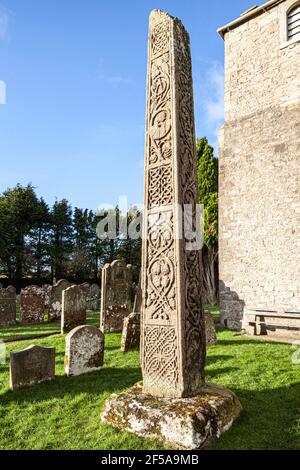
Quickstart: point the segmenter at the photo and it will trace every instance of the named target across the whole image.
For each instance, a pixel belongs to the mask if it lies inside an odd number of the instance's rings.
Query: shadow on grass
[[[60,328],[60,324],[56,323],[38,323],[33,325],[34,324],[23,325],[19,324],[13,325],[9,327],[0,327],[0,336],[1,334],[2,333],[7,334],[12,332],[13,333],[17,332],[18,333],[28,333],[29,330],[31,332],[40,331],[44,329],[58,329]]]
[[[247,449],[251,450],[266,449],[282,450],[284,449],[295,450],[300,448],[299,421],[299,409],[300,383],[284,387],[254,391],[230,386],[231,390],[238,396],[243,406],[243,410],[241,415],[229,431],[222,435],[221,439],[208,449]],[[32,389],[26,389],[14,392],[7,392],[1,396],[2,403],[8,405],[13,402],[25,407],[29,404],[48,402],[45,406],[49,405],[51,401],[62,400],[62,410],[65,402],[77,396],[80,407],[80,394],[88,394],[98,409],[111,393],[116,393],[133,385],[142,379],[140,369],[136,368],[119,369],[115,368],[107,368],[98,372],[72,378],[58,377],[55,381],[37,386]],[[221,373],[225,372],[227,368],[223,368]]]
[[[271,341],[266,339],[267,340],[262,340],[248,339],[241,335],[237,335],[235,336],[240,336],[241,341],[227,340],[218,339],[218,345],[225,346],[234,345],[232,346],[247,345],[259,345],[261,346],[266,344],[275,346],[283,343]]]
[[[267,389],[259,391],[254,391],[231,387],[231,390],[236,393],[242,404],[243,410],[240,416],[229,431],[223,435],[221,439],[212,448],[217,449],[236,450],[240,449],[259,450],[300,450],[300,383],[274,389]]]
[[[26,388],[13,391],[9,390],[1,395],[1,399],[2,405],[12,402],[23,403],[35,403],[45,401],[50,401],[54,399],[64,399],[66,395],[71,396],[77,396],[83,393],[100,396],[106,396],[112,393],[119,392],[129,387],[142,380],[141,370],[138,368],[129,368],[125,369],[119,368],[104,368],[99,371],[82,375],[77,377],[58,376],[52,381],[43,383],[30,388]]]
[[[119,346],[109,345],[105,346],[105,351],[120,351],[121,349],[121,341]]]

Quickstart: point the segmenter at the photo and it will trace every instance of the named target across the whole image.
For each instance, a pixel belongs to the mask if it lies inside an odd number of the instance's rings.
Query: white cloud
[[[5,82],[0,80],[0,105],[2,105],[6,104],[6,87]]]
[[[7,38],[8,32],[9,17],[8,14],[3,11],[0,10],[0,40],[3,40]]]
[[[206,78],[206,83],[207,91],[206,89],[207,98],[205,104],[205,108],[206,122],[208,127],[217,135],[218,130],[224,119],[224,69],[222,65],[217,62],[213,62],[211,66],[209,67]]]

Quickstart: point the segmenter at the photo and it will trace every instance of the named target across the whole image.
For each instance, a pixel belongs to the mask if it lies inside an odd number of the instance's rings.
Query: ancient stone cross
[[[204,382],[204,371],[206,350],[204,321],[201,298],[201,261],[199,249],[190,250],[186,232],[180,238],[181,230],[184,225],[184,206],[191,208],[192,218],[190,229],[196,230],[197,175],[196,170],[196,150],[191,62],[189,36],[180,21],[160,11],[151,12],[149,36],[145,166],[145,196],[144,235],[142,259],[142,286],[143,294],[141,352],[143,375],[143,392],[160,397],[178,398],[195,396],[200,392]]]

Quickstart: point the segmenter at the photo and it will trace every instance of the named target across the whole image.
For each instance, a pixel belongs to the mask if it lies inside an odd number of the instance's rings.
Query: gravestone
[[[63,280],[59,280],[56,284],[52,286],[50,296],[48,315],[48,320],[50,321],[54,321],[58,320],[61,316],[62,300],[62,294],[63,290],[64,290],[71,286],[71,284],[69,281],[62,279]]]
[[[16,289],[12,286],[10,286],[6,289],[0,287],[0,326],[7,326],[12,325],[16,323]]]
[[[125,260],[116,260],[110,264],[106,264],[102,270],[101,306],[101,312],[100,325],[101,329],[104,333],[115,332],[122,332],[124,318],[130,314],[132,305],[131,299],[132,289],[132,265],[126,265]]]
[[[133,312],[136,312],[141,313],[142,303],[142,293],[141,284],[141,280],[139,280],[139,281],[136,292],[134,301]]]
[[[100,330],[93,326],[78,326],[69,333],[66,337],[65,371],[68,376],[76,376],[93,371],[98,370],[103,366],[104,348],[104,335]]]
[[[91,286],[90,293],[90,297],[88,300],[88,308],[91,310],[99,310],[100,308],[100,289],[98,285],[96,284],[92,284]]]
[[[86,300],[90,297],[91,293],[91,285],[88,283],[83,283],[82,285],[81,283],[82,289],[83,287],[86,296]]]
[[[10,386],[13,390],[34,385],[46,381],[53,380],[55,377],[55,348],[42,347],[33,345],[21,351],[13,351],[10,355]]]
[[[204,374],[206,350],[204,315],[201,296],[202,278],[201,252],[199,248],[197,229],[200,225],[197,215],[197,181],[191,58],[188,34],[179,20],[155,9],[150,15],[145,164],[145,193],[143,227],[142,268],[142,295],[141,354],[143,382],[117,395],[113,395],[106,403],[102,415],[102,420],[118,428],[149,438],[155,438],[181,449],[199,449],[229,429],[242,407],[234,394],[222,388],[206,383]],[[185,233],[181,236],[183,225]]]
[[[63,334],[67,332],[80,325],[84,325],[86,322],[86,290],[84,285],[73,285],[63,291],[62,296],[62,304],[61,327],[61,333]]]
[[[123,324],[123,329],[121,341],[121,352],[127,352],[131,350],[139,349],[140,345],[140,334],[141,312],[142,296],[141,287],[141,283],[139,282],[136,292],[134,303],[133,312],[129,316],[124,319]]]
[[[205,321],[206,341],[206,345],[215,345],[217,344],[217,340],[215,324],[213,316],[211,312],[205,310],[204,315]]]
[[[123,329],[121,341],[121,352],[127,352],[131,350],[139,349],[140,345],[140,330],[141,316],[139,312],[134,312],[124,319],[123,324]]]
[[[44,284],[42,287],[43,290],[45,294],[45,308],[47,308],[48,310],[50,303],[50,298],[52,287],[50,284]]]
[[[86,306],[87,310],[91,310],[90,305],[91,307],[91,288],[92,286],[88,283],[84,283],[82,284],[81,284],[83,288],[85,297],[86,299]]]
[[[29,286],[21,290],[20,301],[20,324],[26,325],[27,324],[38,324],[44,322],[45,310],[45,294],[44,290],[40,287],[36,286]]]

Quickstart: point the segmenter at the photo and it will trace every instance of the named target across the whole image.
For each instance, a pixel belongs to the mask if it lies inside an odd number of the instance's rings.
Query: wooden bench
[[[300,312],[293,312],[275,311],[256,309],[247,309],[244,317],[243,326],[247,333],[256,336],[266,335],[275,336],[282,336],[289,337],[292,339],[300,339]]]

